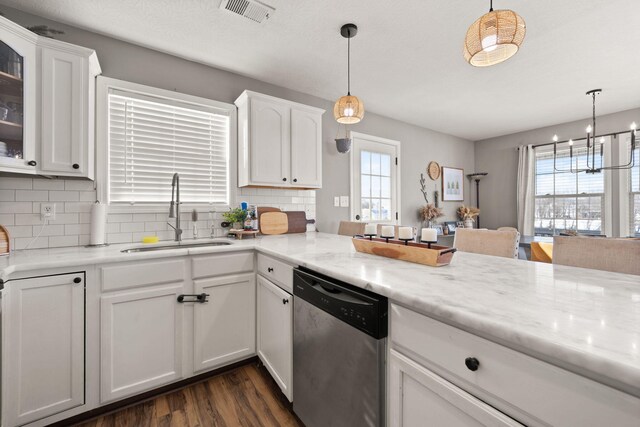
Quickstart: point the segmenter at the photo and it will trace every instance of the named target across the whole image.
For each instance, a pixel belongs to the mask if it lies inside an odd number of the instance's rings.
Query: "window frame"
[[[228,191],[228,204],[190,203],[182,203],[182,210],[186,212],[195,209],[202,212],[225,212],[235,203],[235,189],[237,185],[237,109],[235,105],[192,95],[102,76],[97,76],[96,83],[96,179],[97,200],[107,204],[109,184],[108,180],[109,166],[108,143],[109,139],[109,110],[108,99],[111,89],[123,92],[130,92],[154,98],[162,98],[175,102],[198,105],[222,110],[229,116],[229,120],[228,175],[227,185]],[[168,203],[146,203],[129,205],[119,204],[109,204],[109,213],[159,213],[168,212]],[[171,182],[167,182],[168,187]]]
[[[621,238],[631,236],[636,237],[640,237],[638,234],[630,234],[631,230],[631,214],[633,207],[631,200],[632,194],[640,194],[640,192],[632,192],[631,177],[631,171],[628,169],[621,169],[619,177],[619,220],[620,228],[619,233]],[[629,162],[630,142],[630,137],[628,144],[625,140],[624,144],[622,140],[618,135],[618,164],[625,164]],[[640,167],[640,156],[635,158],[636,163],[636,167]],[[640,138],[636,135],[636,142]],[[636,146],[636,150],[640,150],[640,147]]]
[[[603,177],[603,193],[585,193],[553,195],[542,195],[538,196],[536,191],[537,161],[538,153],[547,153],[553,151],[553,145],[550,145],[534,149],[534,169],[533,184],[534,188],[533,195],[533,207],[534,205],[533,225],[534,235],[538,235],[536,231],[535,223],[536,219],[535,212],[535,208],[536,200],[546,198],[554,199],[561,198],[575,198],[576,200],[581,197],[598,196],[602,195],[602,208],[601,212],[604,217],[601,223],[601,228],[600,233],[607,236],[613,236],[612,223],[613,210],[612,207],[612,171],[608,170],[602,171]],[[612,145],[618,143],[618,138],[610,138],[608,144],[605,144],[604,149],[603,166],[611,166],[612,150]],[[575,139],[574,149],[586,143],[586,139]],[[557,229],[553,228],[554,236]]]
[[[387,145],[392,147],[396,150],[397,163],[392,165],[396,168],[391,172],[395,174],[395,202],[397,218],[393,218],[389,221],[383,220],[376,220],[368,221],[368,223],[383,224],[400,224],[402,216],[401,213],[401,177],[400,173],[401,169],[401,145],[400,141],[388,139],[357,132],[350,131],[349,136],[352,140],[353,146],[349,153],[350,157],[350,221],[365,222],[361,219],[359,220],[355,217],[361,213],[356,211],[356,197],[361,197],[360,189],[357,189],[355,185],[355,171],[354,162],[361,160],[355,158],[356,147],[359,140],[367,143]]]

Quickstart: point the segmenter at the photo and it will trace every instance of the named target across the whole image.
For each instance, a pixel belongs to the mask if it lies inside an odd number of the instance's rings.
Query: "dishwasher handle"
[[[325,283],[318,280],[299,276],[303,281],[316,291],[322,294],[328,298],[362,306],[373,306],[373,303],[366,301],[344,292],[338,287],[325,282]]]

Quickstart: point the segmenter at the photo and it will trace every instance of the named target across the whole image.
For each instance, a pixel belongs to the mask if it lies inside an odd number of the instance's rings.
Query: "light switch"
[[[339,196],[335,196],[334,199],[334,207],[340,207],[340,198]]]
[[[349,196],[340,196],[340,206],[343,207],[349,207]]]

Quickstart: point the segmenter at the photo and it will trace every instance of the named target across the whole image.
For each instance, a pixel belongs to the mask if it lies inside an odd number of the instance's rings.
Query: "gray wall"
[[[55,22],[6,7],[1,6],[0,10],[10,19],[22,25],[45,24],[66,32],[55,38],[75,44],[95,49],[105,76],[176,91],[231,103],[246,89],[326,109],[323,121],[323,188],[317,192],[317,214],[318,230],[336,232],[339,220],[348,220],[350,209],[333,207],[333,196],[349,195],[349,156],[337,153],[333,140],[336,136],[338,128],[332,114],[333,102],[172,56],[108,37]],[[402,224],[418,225],[417,210],[422,200],[418,182],[420,173],[424,172],[428,162],[434,160],[445,166],[464,168],[466,174],[474,170],[474,142],[411,125],[368,112],[361,123],[350,127],[355,131],[401,141],[402,170],[401,175]],[[456,209],[459,203],[441,203],[449,219],[454,219]],[[436,183],[429,182],[432,192]],[[464,193],[469,195],[469,185]]]
[[[577,139],[584,137],[586,125],[590,122],[590,117],[581,120],[479,141],[475,145],[475,163],[477,171],[488,172],[488,176],[481,182],[480,191],[482,222],[482,227],[493,228],[517,225],[516,202],[516,183],[518,156],[516,146],[549,142],[555,133],[563,140],[571,138]],[[627,130],[632,121],[640,122],[640,108],[597,117],[597,130],[598,134]],[[618,206],[618,183],[616,178],[612,179],[613,194],[612,202],[614,208]],[[620,214],[615,208],[613,213],[613,235],[620,235],[616,219]],[[612,157],[617,160],[617,153],[613,152]]]

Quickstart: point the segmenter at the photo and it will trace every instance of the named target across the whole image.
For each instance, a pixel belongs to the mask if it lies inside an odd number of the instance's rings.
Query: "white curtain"
[[[534,235],[534,197],[535,185],[534,181],[535,167],[535,153],[532,145],[520,146],[518,151],[519,155],[517,178],[517,219],[518,229],[521,235],[528,236]]]

